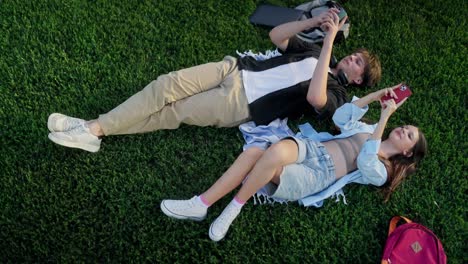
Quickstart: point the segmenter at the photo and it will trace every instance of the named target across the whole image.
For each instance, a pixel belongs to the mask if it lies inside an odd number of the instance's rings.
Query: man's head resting
[[[379,58],[374,54],[363,48],[360,48],[350,55],[343,58],[336,66],[336,70],[342,70],[346,74],[349,84],[362,87],[367,86],[374,86],[380,81],[381,77],[381,66]]]

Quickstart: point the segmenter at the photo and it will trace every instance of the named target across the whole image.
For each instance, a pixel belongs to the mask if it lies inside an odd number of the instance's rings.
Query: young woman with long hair
[[[261,188],[269,182],[274,183],[276,187],[269,197],[291,201],[298,200],[323,190],[348,174],[359,173],[360,183],[382,186],[386,184],[386,201],[403,179],[415,170],[417,164],[426,154],[427,144],[423,133],[415,126],[407,125],[393,129],[385,140],[381,139],[388,119],[404,101],[396,104],[394,100],[380,101],[383,96],[388,94],[397,97],[393,90],[396,86],[371,93],[337,109],[332,118],[342,133],[322,143],[316,140],[292,137],[282,139],[265,150],[255,147],[250,148],[243,152],[226,172],[205,192],[188,200],[162,200],[161,210],[168,216],[179,219],[204,220],[207,214],[208,207],[242,184],[241,188],[231,202],[209,228],[209,235],[212,240],[219,241],[225,236],[232,222],[240,212],[243,205]],[[378,100],[381,104],[380,121],[372,126],[360,121],[368,109],[368,104]]]

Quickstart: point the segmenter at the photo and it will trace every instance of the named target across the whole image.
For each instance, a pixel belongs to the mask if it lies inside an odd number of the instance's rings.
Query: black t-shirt
[[[344,104],[348,100],[345,88],[339,84],[332,74],[328,74],[327,85],[327,101],[325,106],[319,110],[314,109],[308,102],[306,98],[309,86],[310,80],[304,81],[290,87],[286,87],[263,96],[248,105],[252,119],[257,125],[265,125],[277,118],[282,118],[297,119],[303,115],[314,116],[321,119],[330,118],[338,107]],[[251,57],[247,56],[239,59],[239,70],[261,71],[289,63],[299,61],[309,57],[314,57],[318,59],[321,49],[318,45],[302,41],[296,37],[292,37],[289,41],[286,51],[279,51],[283,54],[282,56],[274,57],[264,61],[257,61]]]

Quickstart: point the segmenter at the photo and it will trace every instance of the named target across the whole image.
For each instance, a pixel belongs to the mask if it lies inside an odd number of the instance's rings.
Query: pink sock
[[[202,195],[198,195],[200,196],[197,196],[199,201],[205,206],[208,207],[212,205],[206,200],[206,198]]]
[[[234,205],[239,208],[240,207],[241,207],[247,202],[242,200],[237,196],[235,196],[233,200]]]

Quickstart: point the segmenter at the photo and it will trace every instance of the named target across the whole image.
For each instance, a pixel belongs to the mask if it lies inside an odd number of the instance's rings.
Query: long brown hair
[[[420,160],[422,160],[427,153],[427,148],[428,148],[426,139],[423,133],[418,129],[419,135],[419,140],[414,146],[412,150],[412,155],[408,157],[401,154],[393,156],[387,160],[383,160],[387,170],[387,182],[384,186],[383,191],[386,203],[389,200],[390,196],[406,177],[416,171],[416,167]]]

